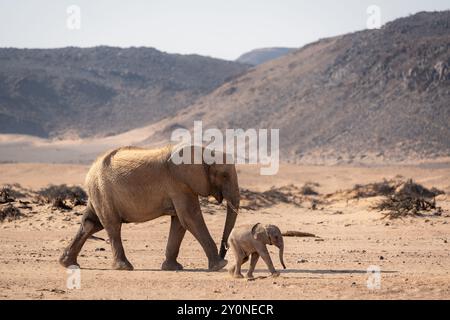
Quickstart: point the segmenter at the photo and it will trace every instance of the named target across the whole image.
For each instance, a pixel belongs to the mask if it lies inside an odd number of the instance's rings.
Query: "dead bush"
[[[300,206],[303,200],[303,194],[301,189],[293,185],[287,185],[289,186],[278,187],[280,188],[273,187],[267,191],[261,192],[252,191],[247,189],[241,189],[240,191],[242,203],[241,208],[249,210],[257,210],[261,208],[265,208],[281,203],[285,203],[292,204],[296,206]]]
[[[15,201],[15,198],[11,196],[11,189],[7,188],[8,187],[3,187],[0,191],[0,204],[3,204],[13,202]]]
[[[73,206],[81,205],[85,205],[87,201],[87,195],[84,190],[80,187],[76,186],[68,186],[64,184],[60,185],[51,185],[46,188],[39,190],[37,193],[42,201],[46,203],[51,203],[55,207],[62,209],[71,209],[68,203],[69,203]]]
[[[442,214],[442,208],[436,206],[436,202],[435,197],[443,192],[434,188],[430,190],[410,179],[406,182],[397,187],[394,193],[381,201],[373,208],[383,212],[385,217],[392,219],[405,217],[408,216],[419,216],[427,212],[434,211],[434,214],[438,215]]]
[[[300,188],[300,192],[302,195],[309,196],[316,196],[320,194],[313,188],[319,186],[319,184],[315,183],[305,183],[304,186]]]
[[[21,211],[10,203],[7,204],[1,205],[0,206],[0,222],[9,221],[15,220],[20,218],[22,215]]]
[[[398,185],[402,183],[398,180],[388,180],[384,179],[383,181],[379,182],[372,183],[364,185],[356,184],[352,190],[354,194],[352,198],[366,198],[380,196],[388,196],[393,194],[398,186]]]

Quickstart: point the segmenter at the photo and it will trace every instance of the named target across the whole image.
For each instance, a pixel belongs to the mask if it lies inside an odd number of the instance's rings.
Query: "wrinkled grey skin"
[[[284,241],[280,230],[277,226],[271,225],[264,226],[259,223],[252,226],[244,226],[235,228],[230,235],[229,240],[229,245],[235,256],[236,264],[229,269],[230,274],[236,278],[243,278],[241,271],[241,265],[248,261],[250,256],[251,256],[250,266],[247,275],[248,278],[253,278],[253,273],[257,262],[260,256],[267,265],[269,270],[274,277],[279,276],[279,272],[276,271],[274,267],[269,253],[267,249],[266,245],[274,245],[279,248],[279,259],[284,269],[286,269],[283,259],[284,249]]]
[[[75,237],[63,253],[59,261],[65,267],[78,264],[77,257],[86,240],[96,232],[105,229],[111,242],[114,260],[113,268],[119,270],[132,270],[133,267],[125,255],[121,237],[121,223],[137,223],[149,221],[165,215],[171,216],[171,223],[166,250],[166,258],[162,265],[162,270],[182,270],[182,266],[177,260],[180,246],[186,231],[190,231],[201,245],[208,259],[208,268],[212,271],[220,270],[227,265],[225,244],[236,220],[240,197],[237,176],[234,164],[208,164],[200,157],[200,164],[177,164],[172,160],[174,147],[169,146],[159,149],[147,149],[132,147],[120,148],[107,153],[96,160],[87,174],[86,184],[89,201],[78,232]],[[214,196],[220,204],[223,199],[227,200],[227,215],[219,254],[216,245],[207,228],[200,207],[199,196]],[[190,146],[179,150],[182,154],[186,152],[194,153],[195,147]]]

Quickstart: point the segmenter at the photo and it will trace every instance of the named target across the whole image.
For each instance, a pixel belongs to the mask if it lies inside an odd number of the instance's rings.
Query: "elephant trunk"
[[[219,254],[221,258],[224,258],[226,254],[228,248],[227,241],[228,243],[228,238],[235,224],[239,208],[239,195],[238,195],[231,200],[227,198],[227,213],[223,234]]]
[[[279,246],[278,244],[279,252],[279,258],[282,265],[285,270],[286,268],[286,266],[285,266],[283,258],[284,254],[284,242],[282,238],[281,239]]]

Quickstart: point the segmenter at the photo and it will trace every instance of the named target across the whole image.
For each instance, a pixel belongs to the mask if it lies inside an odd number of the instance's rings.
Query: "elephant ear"
[[[254,238],[255,239],[262,242],[262,243],[267,244],[271,241],[269,241],[269,236],[267,232],[265,227],[259,223],[257,223],[252,227],[252,231],[251,231]]]
[[[175,180],[186,185],[195,193],[202,196],[208,196],[211,188],[209,178],[209,166],[205,163],[197,164],[194,163],[194,152],[202,152],[196,149],[202,147],[188,146],[174,150],[171,156],[167,161],[170,172],[175,179]],[[180,157],[187,160],[189,155],[184,154],[187,152],[190,153],[190,157],[191,161],[185,161],[188,163],[179,163]],[[175,155],[177,159],[174,161]]]

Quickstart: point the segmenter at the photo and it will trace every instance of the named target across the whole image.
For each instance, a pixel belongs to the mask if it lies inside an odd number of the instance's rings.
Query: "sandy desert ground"
[[[298,206],[282,203],[255,211],[241,210],[237,224],[275,223],[284,231],[293,230],[313,233],[321,238],[286,238],[285,260],[287,267],[278,278],[263,277],[269,275],[263,261],[258,262],[255,281],[232,279],[225,270],[218,272],[206,272],[207,260],[200,246],[188,232],[180,250],[179,261],[186,269],[178,272],[161,271],[160,266],[163,260],[169,227],[169,216],[142,224],[125,224],[123,234],[125,250],[136,271],[113,271],[110,245],[100,240],[88,240],[78,260],[81,265],[81,288],[70,290],[66,287],[67,273],[57,262],[60,253],[76,232],[80,218],[76,213],[82,210],[80,206],[71,211],[52,210],[50,205],[32,205],[25,218],[0,224],[0,299],[450,299],[450,197],[450,164],[441,165],[357,167],[343,166],[328,167],[283,165],[279,174],[274,177],[260,177],[255,167],[239,167],[240,187],[263,191],[273,186],[302,185],[308,181],[320,183],[318,190],[322,195],[350,188],[357,183],[363,184],[401,175],[415,180],[427,187],[437,187],[447,192],[436,199],[444,210],[441,216],[408,217],[402,220],[382,220],[382,214],[369,208],[380,198],[359,199],[338,199],[312,210],[308,202]],[[88,167],[80,165],[31,164],[1,164],[0,184],[18,183],[27,188],[37,189],[50,183],[82,184]],[[209,205],[203,214],[214,239],[219,242],[225,217],[225,207]],[[381,290],[367,289],[367,268],[374,265],[381,267]],[[276,268],[280,268],[276,248],[270,248]],[[226,255],[231,265],[234,257]],[[96,235],[105,238],[106,234],[101,232]]]

